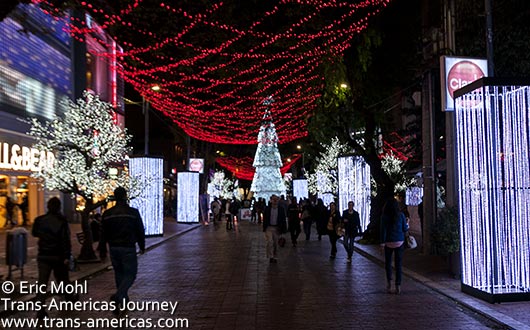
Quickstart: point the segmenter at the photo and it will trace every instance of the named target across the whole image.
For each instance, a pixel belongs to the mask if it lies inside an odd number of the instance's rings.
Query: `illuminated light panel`
[[[530,89],[528,85],[497,85],[495,79],[483,78],[455,92],[456,100],[455,122],[456,128],[456,163],[458,175],[458,190],[462,267],[462,290],[491,302],[530,299],[530,209],[527,204],[530,199]]]
[[[339,205],[339,209],[341,213],[348,208],[348,201],[354,201],[354,209],[359,212],[362,231],[366,230],[369,223],[370,216],[371,200],[370,166],[366,163],[362,157],[355,156],[337,157],[338,169]]]
[[[177,175],[177,221],[185,223],[195,223],[199,222],[199,173],[195,172],[179,172]]]
[[[328,206],[331,202],[333,202],[335,198],[333,194],[334,193],[327,192],[329,188],[331,185],[330,184],[327,176],[320,172],[317,172],[317,198],[322,199],[324,203],[324,205]]]
[[[125,27],[127,31],[116,41],[125,48],[119,55],[119,73],[157,109],[177,123],[186,133],[195,138],[215,143],[256,144],[255,137],[259,130],[261,100],[270,94],[275,98],[277,110],[275,114],[279,143],[285,143],[307,136],[306,118],[315,108],[324,84],[321,65],[326,61],[342,55],[357,35],[368,27],[369,20],[386,7],[391,0],[372,0],[353,3],[323,0],[300,1],[282,0],[269,4],[265,2],[256,8],[252,19],[242,23],[233,20],[232,8],[224,2],[194,4],[193,8],[183,8],[163,2],[156,10],[174,23],[173,33],[162,36],[148,30],[139,14],[147,4],[139,0],[131,4],[124,4],[114,13],[107,13],[97,4],[85,1],[80,4],[85,10],[98,18],[100,28],[117,30]],[[90,26],[73,18],[62,18],[70,35],[79,40],[96,31]],[[59,16],[60,11],[45,0],[35,0],[34,3],[44,3],[52,8],[47,13]],[[220,36],[213,43],[201,42],[205,35]],[[161,87],[160,93],[149,90],[154,82]],[[112,57],[111,53],[97,55]],[[283,24],[270,24],[278,20]]]
[[[143,221],[145,229],[145,234],[149,236],[163,235],[163,158],[141,157],[131,157],[129,160],[129,172],[132,177],[136,177],[144,181],[140,196],[131,200],[131,206],[138,209]]]
[[[307,179],[293,179],[292,181],[293,193],[293,197],[294,195],[299,202],[300,198],[304,199],[309,198],[308,186],[308,182]]]
[[[419,187],[408,187],[406,190],[405,200],[405,204],[411,206],[417,206],[422,202],[423,194],[423,188]]]

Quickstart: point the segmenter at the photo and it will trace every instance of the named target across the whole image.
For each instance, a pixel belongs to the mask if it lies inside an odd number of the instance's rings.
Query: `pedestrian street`
[[[246,222],[236,225],[234,231],[226,231],[224,224],[201,227],[169,240],[140,256],[138,278],[129,293],[133,306],[124,318],[137,322],[149,318],[154,323],[160,318],[186,319],[190,329],[450,329],[486,329],[496,326],[460,307],[452,301],[405,276],[402,285],[402,293],[398,295],[386,293],[384,271],[382,266],[354,252],[352,264],[346,262],[346,253],[340,244],[336,260],[329,260],[330,245],[326,235],[318,242],[316,235],[306,242],[301,235],[297,248],[292,247],[287,236],[287,244],[279,250],[278,263],[271,264],[265,255],[265,241],[260,226]],[[112,270],[92,276],[88,281],[88,294],[80,296],[82,301],[91,303],[107,301],[115,290]],[[95,311],[96,307],[86,304],[83,311],[49,311],[50,318],[77,318],[84,320],[91,318],[113,318],[111,311]],[[34,317],[35,313],[22,312],[13,314],[12,318]],[[403,262],[407,266],[406,253]]]

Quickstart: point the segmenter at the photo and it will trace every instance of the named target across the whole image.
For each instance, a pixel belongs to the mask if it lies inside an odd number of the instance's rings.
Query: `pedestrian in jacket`
[[[332,201],[329,206],[329,209],[327,217],[327,223],[326,228],[328,233],[331,246],[331,250],[330,259],[335,259],[337,251],[336,243],[338,239],[338,236],[336,232],[336,228],[340,221],[340,217],[339,213],[336,209],[336,204]]]
[[[395,289],[396,294],[401,294],[402,268],[402,260],[404,248],[405,233],[409,230],[408,222],[403,213],[399,211],[398,203],[393,197],[385,203],[381,220],[380,231],[380,242],[381,252],[384,252],[385,258],[385,267],[387,283],[386,288],[388,293],[391,293],[392,271],[392,256],[394,253],[395,273]]]
[[[61,201],[56,197],[52,197],[47,204],[48,212],[44,215],[37,217],[34,222],[32,230],[32,235],[38,239],[38,252],[37,256],[38,272],[38,284],[47,287],[52,270],[56,281],[65,285],[70,283],[69,276],[69,264],[71,252],[70,230],[67,220],[61,213]],[[37,299],[44,306],[46,295],[40,291],[37,294]],[[37,312],[37,318],[42,319],[47,316],[46,310],[42,309]],[[67,300],[75,300],[77,295],[65,295]]]
[[[301,232],[300,219],[300,210],[297,203],[296,197],[293,197],[288,207],[288,228],[291,236],[291,240],[294,248],[297,246],[297,238]]]
[[[342,220],[344,224],[345,233],[344,238],[344,246],[348,255],[348,262],[351,262],[354,248],[354,238],[362,232],[359,213],[353,209],[354,205],[354,201],[348,201],[348,209],[344,210],[342,214]]]
[[[121,306],[129,300],[128,291],[135,281],[137,273],[138,265],[136,250],[137,243],[142,254],[145,250],[145,233],[143,223],[139,211],[131,207],[127,203],[127,192],[123,187],[119,187],[114,190],[114,197],[117,204],[104,212],[102,218],[102,240],[109,245],[109,249],[111,261],[115,274],[116,292],[111,296],[111,300],[115,301],[117,307]],[[120,313],[118,308],[112,312],[117,315]]]
[[[278,239],[281,233],[286,232],[287,226],[285,209],[283,207],[279,207],[279,197],[273,194],[270,199],[270,205],[267,206],[264,211],[263,230],[267,242],[266,249],[267,258],[269,258],[270,263],[277,263],[277,253]]]

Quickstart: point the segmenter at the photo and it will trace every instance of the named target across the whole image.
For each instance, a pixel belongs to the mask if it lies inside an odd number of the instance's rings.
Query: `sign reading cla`
[[[474,63],[470,61],[464,60],[465,61],[457,62],[450,70],[447,79],[450,95],[454,100],[454,91],[459,89],[471,83],[480,78],[484,77],[484,74],[480,67]]]

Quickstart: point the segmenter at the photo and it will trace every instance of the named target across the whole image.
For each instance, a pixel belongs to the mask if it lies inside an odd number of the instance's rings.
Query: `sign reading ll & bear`
[[[55,157],[53,153],[15,144],[10,144],[5,142],[0,144],[0,169],[19,171],[30,171],[37,172],[45,168],[52,168],[55,160]]]

